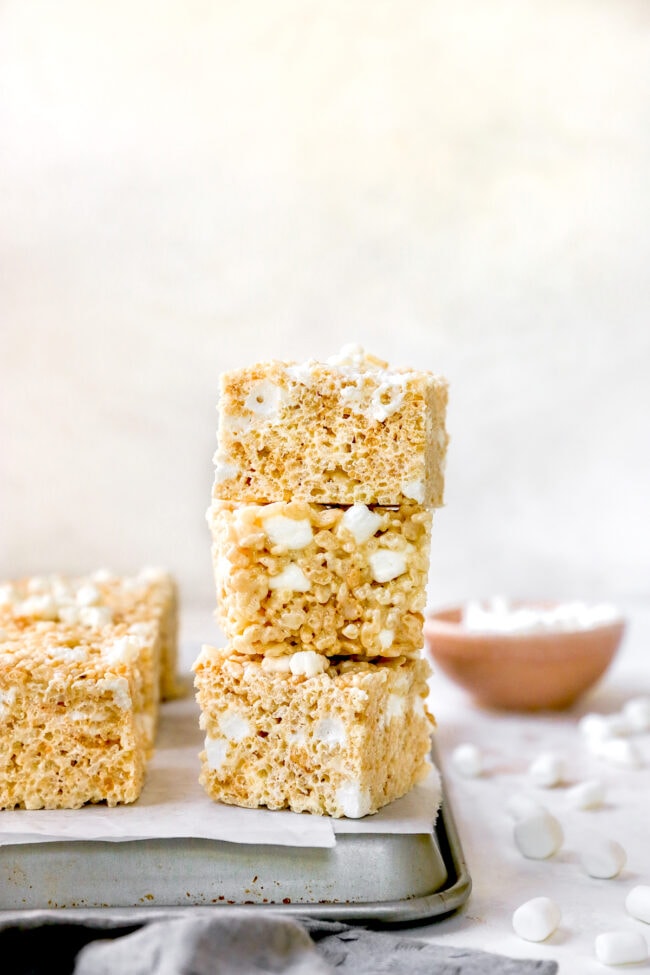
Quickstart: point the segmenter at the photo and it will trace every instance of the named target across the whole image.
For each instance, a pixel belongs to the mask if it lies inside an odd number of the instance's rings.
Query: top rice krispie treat
[[[429,372],[391,367],[355,346],[347,346],[326,362],[309,361],[301,364],[272,360],[225,373],[221,376],[218,435],[213,494],[214,499],[260,503],[294,499],[328,504],[419,505],[436,508],[443,504],[444,464],[448,440],[445,424],[448,381]]]

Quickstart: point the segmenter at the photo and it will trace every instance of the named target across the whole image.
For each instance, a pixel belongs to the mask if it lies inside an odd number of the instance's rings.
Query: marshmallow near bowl
[[[427,650],[434,664],[445,674],[469,693],[478,706],[515,711],[561,710],[570,707],[601,678],[609,667],[620,646],[626,627],[626,620],[614,606],[603,603],[590,606],[581,602],[510,602],[499,596],[485,602],[470,602],[429,612],[425,618],[424,633]]]

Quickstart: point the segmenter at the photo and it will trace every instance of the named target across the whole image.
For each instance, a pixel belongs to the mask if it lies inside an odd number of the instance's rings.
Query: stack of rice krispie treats
[[[105,571],[77,577],[55,576],[22,578],[0,586],[0,809],[21,807],[28,809],[78,808],[87,803],[104,802],[109,806],[133,802],[139,797],[156,738],[160,701],[177,696],[178,597],[175,579],[165,570],[145,569],[136,576],[117,576]]]
[[[443,504],[444,464],[448,439],[445,426],[448,382],[425,371],[394,369],[354,345],[326,362],[263,362],[221,375],[218,435],[213,496],[208,510],[217,598],[215,617],[228,642],[222,649],[204,645],[193,667],[201,726],[206,734],[199,781],[211,799],[231,804],[360,818],[408,792],[427,772],[434,720],[426,706],[430,669],[422,651],[433,508]]]

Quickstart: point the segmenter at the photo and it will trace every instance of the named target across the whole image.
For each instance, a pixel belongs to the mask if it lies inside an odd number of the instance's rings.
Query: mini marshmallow
[[[625,901],[626,910],[635,918],[644,922],[650,925],[650,886],[646,885],[636,885],[628,894]]]
[[[580,860],[583,868],[588,875],[594,878],[605,879],[610,879],[619,875],[626,862],[626,853],[622,846],[616,841],[602,837],[594,836],[582,842],[579,852]]]
[[[598,935],[595,940],[595,953],[598,960],[605,965],[621,965],[642,962],[648,958],[648,948],[644,937],[637,932],[617,931],[608,931]]]
[[[639,748],[631,741],[620,738],[607,738],[590,742],[590,748],[594,755],[602,760],[615,765],[630,768],[640,768],[643,762]]]
[[[555,854],[560,848],[564,840],[563,830],[558,820],[549,812],[543,808],[538,812],[533,813],[517,821],[514,826],[514,838],[516,846],[525,857],[531,859],[545,859]]]
[[[638,697],[629,700],[623,707],[623,713],[630,723],[635,732],[644,732],[650,730],[650,697]]]
[[[581,782],[568,789],[566,795],[567,803],[574,808],[579,809],[594,809],[602,806],[605,798],[605,789],[601,780],[597,779],[594,779]]]
[[[527,901],[518,907],[513,914],[512,919],[513,929],[518,936],[528,941],[537,942],[543,941],[556,931],[561,921],[561,913],[557,904],[548,897],[540,896]]]
[[[481,751],[478,747],[471,743],[464,743],[457,746],[452,753],[452,762],[457,772],[465,777],[476,777],[482,774],[483,768],[483,760]]]
[[[578,723],[578,729],[583,736],[587,739],[588,743],[592,741],[610,737],[611,733],[610,728],[606,716],[595,713],[588,713],[582,717]]]
[[[530,796],[523,794],[513,794],[507,801],[505,807],[507,813],[515,820],[520,820],[544,810],[544,808],[537,800]]]
[[[566,780],[566,762],[563,757],[551,752],[544,752],[537,757],[531,764],[528,770],[528,774],[532,782],[541,787],[552,787],[557,785]]]

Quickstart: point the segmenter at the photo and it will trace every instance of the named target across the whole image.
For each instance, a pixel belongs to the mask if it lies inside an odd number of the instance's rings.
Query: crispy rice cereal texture
[[[310,648],[327,655],[352,655],[371,658],[415,655],[423,647],[423,612],[425,608],[432,512],[417,505],[371,509],[361,503],[347,508],[298,501],[256,505],[214,501],[207,514],[213,538],[213,560],[217,594],[216,619],[234,651],[245,653],[289,654],[300,648]]]
[[[109,806],[132,802],[139,796],[143,784],[149,736],[143,698],[142,673],[137,662],[138,640],[132,637],[89,641],[37,626],[16,639],[5,640],[0,647],[0,809],[19,807],[30,809],[78,808],[86,803],[105,801]]]
[[[136,577],[119,577],[104,571],[81,577],[50,576],[21,579],[0,587],[0,808],[75,808],[87,802],[105,801],[109,805],[135,801],[142,788],[147,761],[153,752],[159,716],[159,701],[176,693],[177,623],[177,596],[174,578],[162,570],[145,570]]]
[[[447,381],[428,372],[392,368],[357,347],[345,347],[340,354],[324,363],[312,361],[301,364],[277,361],[265,362],[222,374],[219,403],[218,450],[215,456],[214,498],[233,501],[266,502],[293,499],[346,505],[358,502],[377,505],[419,504],[429,508],[443,505],[445,458],[448,440],[445,424],[448,390]]]
[[[402,658],[376,663],[349,660],[334,664],[320,656],[326,668],[318,674],[313,651],[299,651],[290,659],[294,666],[289,672],[271,670],[272,658],[249,658],[205,645],[194,665],[197,700],[201,709],[200,724],[206,735],[201,760],[200,782],[209,797],[217,801],[248,807],[260,806],[341,817],[359,818],[372,813],[406,793],[426,775],[434,721],[426,707],[428,664],[423,658],[407,660]]]

